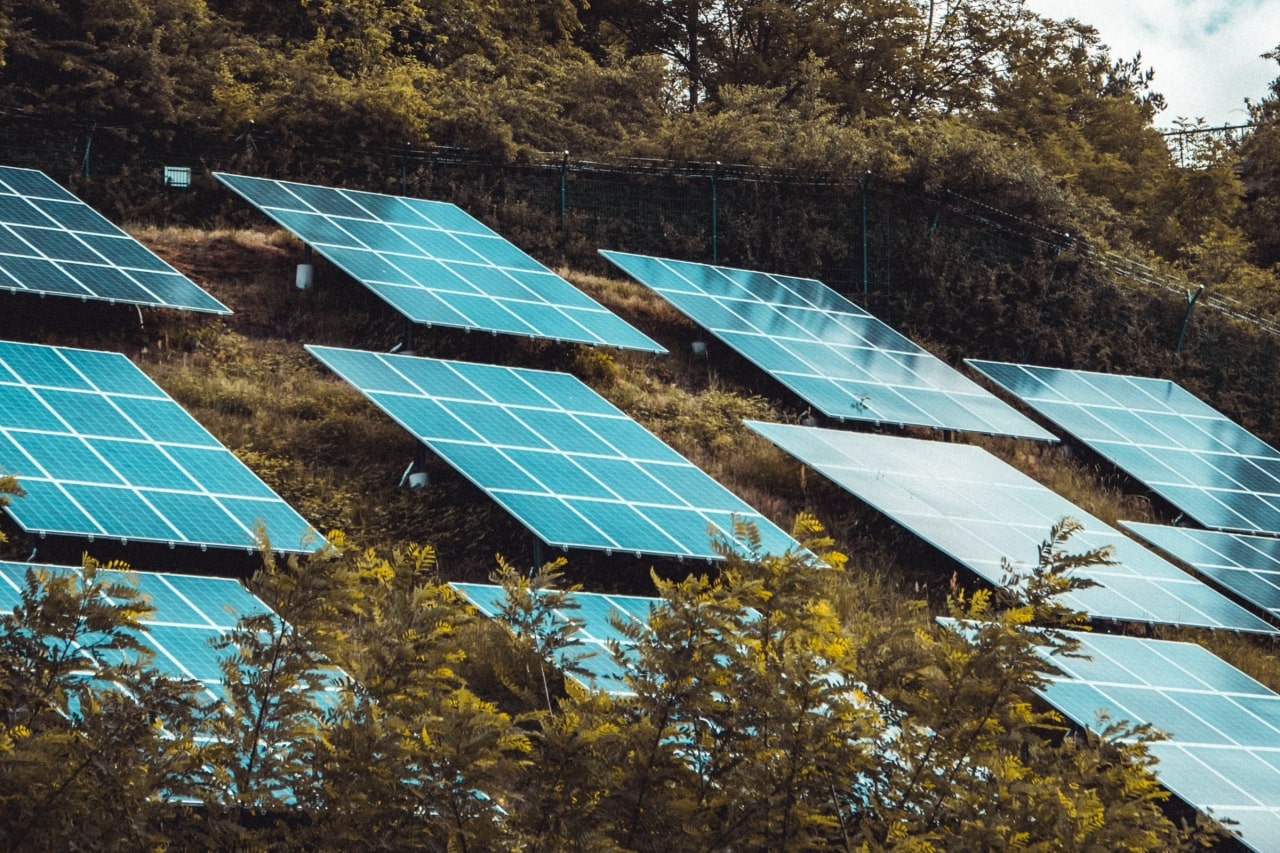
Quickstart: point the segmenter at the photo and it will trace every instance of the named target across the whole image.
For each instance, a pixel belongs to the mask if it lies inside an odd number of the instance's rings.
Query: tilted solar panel
[[[1240,598],[1280,618],[1280,539],[1264,536],[1132,522],[1121,522],[1122,526],[1172,557],[1189,565],[1198,573],[1211,579]]]
[[[968,431],[1056,441],[1056,437],[873,316],[817,280],[602,250],[601,254],[618,267],[665,298],[688,317],[774,377],[829,418]]]
[[[96,580],[104,585],[132,587],[153,610],[138,619],[146,630],[133,634],[140,643],[154,653],[148,665],[167,677],[202,682],[204,700],[226,700],[226,687],[222,661],[235,655],[235,650],[218,650],[211,644],[236,627],[239,619],[276,614],[235,579],[167,573],[98,570]],[[0,561],[0,611],[11,611],[20,604],[28,571],[56,576],[82,573],[81,568]],[[321,693],[312,698],[323,706],[335,702],[345,674],[328,664],[322,670]],[[80,648],[86,667],[124,662],[120,652]]]
[[[561,625],[575,623],[578,627],[571,637],[576,643],[559,651],[557,660],[550,662],[587,686],[620,696],[632,695],[633,691],[627,684],[627,668],[616,661],[609,648],[610,641],[619,644],[624,655],[631,642],[614,624],[646,625],[648,613],[661,603],[660,599],[635,596],[610,595],[578,591],[568,594],[569,607],[554,612]],[[500,586],[488,584],[449,583],[488,618],[500,617],[507,600],[505,590]]]
[[[1280,452],[1169,380],[973,360],[970,365],[1152,490],[1174,506],[1206,527],[1245,532],[1280,532]]]
[[[790,536],[572,375],[560,373],[314,346],[306,349],[361,392],[551,546],[679,557],[720,558],[711,545],[712,529],[731,535],[735,520],[755,522],[767,552],[777,554],[800,548]]]
[[[664,348],[453,204],[215,172],[215,177],[415,323],[657,352]]]
[[[232,312],[185,276],[42,173],[34,170],[0,166],[0,290],[224,314]]]
[[[1084,526],[1068,543],[1074,553],[1108,546],[1117,564],[1092,566],[1082,573],[1101,585],[1066,594],[1064,603],[1099,619],[1221,628],[1275,634],[1277,630],[1196,579],[981,448],[974,446],[750,421],[747,425],[786,451],[993,584],[1003,580],[1002,557],[1023,568],[1036,566],[1039,547],[1055,524],[1069,516]]]
[[[1083,657],[1045,656],[1062,673],[1037,692],[1066,717],[1097,732],[1110,723],[1148,724],[1168,737],[1147,744],[1158,761],[1153,770],[1163,786],[1194,807],[1216,819],[1235,822],[1227,826],[1245,845],[1258,852],[1280,850],[1280,696],[1197,644],[1069,631],[1062,633],[1079,641]]]
[[[0,471],[16,476],[26,495],[12,500],[6,510],[26,532],[221,547],[255,547],[257,526],[264,525],[274,550],[309,553],[324,544],[307,522],[122,354],[0,341]]]

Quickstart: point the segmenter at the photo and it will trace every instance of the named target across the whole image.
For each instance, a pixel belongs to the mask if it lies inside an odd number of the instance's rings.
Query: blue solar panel
[[[971,360],[969,364],[1206,527],[1245,532],[1280,532],[1280,453],[1170,380]]]
[[[1165,553],[1189,565],[1198,573],[1213,580],[1242,599],[1280,618],[1280,539],[1254,535],[1131,522],[1120,522],[1123,526]]]
[[[191,281],[43,174],[33,170],[0,166],[0,290],[63,296],[230,315],[230,310]]]
[[[225,547],[254,547],[256,526],[262,521],[275,550],[309,553],[323,544],[306,522],[266,485],[122,354],[0,342],[0,471],[16,476],[27,495],[12,500],[6,510],[27,532]]]
[[[788,425],[748,422],[752,429],[994,584],[1003,579],[1002,557],[1023,568],[1037,565],[1039,544],[1048,538],[1052,526],[1068,516],[1084,526],[1067,544],[1073,552],[1110,547],[1117,565],[1093,566],[1083,572],[1100,585],[1064,595],[1064,603],[1099,619],[1223,628],[1273,634],[1276,629],[1155,554],[979,447]]]
[[[1147,744],[1158,761],[1154,769],[1161,784],[1194,807],[1215,818],[1235,822],[1227,826],[1247,847],[1261,852],[1280,849],[1280,696],[1196,644],[1092,633],[1063,632],[1081,643],[1081,657],[1046,656],[1062,672],[1037,692],[1075,723],[1100,732],[1109,721],[1148,724],[1168,737]]]
[[[666,350],[453,204],[220,173],[215,177],[416,323],[469,329],[654,352]]]
[[[668,556],[720,559],[711,547],[712,529],[732,534],[731,516],[756,523],[768,553],[780,554],[800,547],[791,537],[574,377],[567,374],[312,346],[306,349],[359,390],[550,545]]]
[[[609,648],[609,642],[619,643],[625,659],[627,651],[634,644],[614,625],[645,625],[650,611],[662,603],[661,599],[633,596],[610,595],[578,591],[568,594],[567,606],[553,613],[562,625],[576,624],[577,628],[572,635],[575,645],[559,650],[557,659],[551,662],[586,686],[620,696],[634,695],[627,683],[628,670],[615,660]],[[498,585],[462,583],[450,583],[451,587],[460,593],[485,616],[495,618],[500,616],[507,600],[505,590]]]
[[[1053,435],[819,281],[603,250],[601,255],[672,303],[678,309],[774,377],[829,418],[929,427],[1057,441]]]
[[[220,654],[209,643],[223,633],[233,629],[240,618],[269,614],[270,609],[234,579],[137,572],[99,570],[97,578],[102,583],[132,587],[155,609],[139,621],[148,628],[137,637],[156,654],[151,665],[169,677],[201,681],[215,695],[224,678],[216,660]],[[18,605],[28,569],[55,574],[78,573],[78,568],[0,562],[0,607],[8,609]]]
[[[99,570],[95,578],[103,584],[131,587],[154,609],[139,620],[146,630],[137,633],[135,638],[154,653],[148,665],[169,678],[199,681],[204,687],[204,700],[222,701],[226,695],[222,662],[235,656],[235,649],[217,650],[212,644],[237,626],[239,619],[273,614],[272,610],[235,579],[163,573]],[[80,568],[0,562],[0,609],[10,610],[20,604],[28,570],[57,576],[81,572]],[[344,675],[339,669],[323,665],[320,691],[310,698],[324,707],[336,701]],[[82,650],[87,664],[109,665],[124,662],[119,652],[104,650]],[[105,689],[114,689],[114,685],[104,684]]]

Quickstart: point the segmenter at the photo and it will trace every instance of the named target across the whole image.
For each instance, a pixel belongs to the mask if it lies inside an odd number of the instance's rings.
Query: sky
[[[1057,20],[1075,18],[1098,29],[1102,42],[1110,47],[1113,59],[1130,59],[1140,50],[1144,66],[1156,70],[1152,88],[1165,96],[1168,106],[1154,118],[1156,127],[1172,128],[1179,117],[1193,120],[1203,117],[1210,127],[1244,124],[1248,118],[1243,99],[1260,100],[1269,92],[1270,83],[1280,76],[1280,63],[1260,57],[1280,44],[1280,0],[1027,0],[1027,7],[1040,15]]]

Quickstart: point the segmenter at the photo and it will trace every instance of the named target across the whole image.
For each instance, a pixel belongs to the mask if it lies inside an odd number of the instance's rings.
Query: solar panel
[[[829,418],[950,429],[1055,441],[1056,437],[873,316],[817,280],[601,250],[602,256],[665,298],[695,322],[774,377]]]
[[[1168,380],[972,360],[968,363],[1205,527],[1246,532],[1280,532],[1280,453],[1178,385]]]
[[[42,173],[34,170],[0,166],[0,290],[224,314],[232,312],[208,293]]]
[[[234,579],[166,573],[98,570],[97,580],[106,585],[132,587],[154,609],[137,620],[146,628],[133,637],[153,654],[147,665],[166,677],[201,682],[201,700],[222,702],[229,700],[222,663],[236,655],[235,649],[219,650],[213,646],[244,618],[276,615],[268,606]],[[76,567],[41,565],[0,561],[0,610],[11,611],[20,605],[27,571],[31,570],[56,576],[83,571]],[[318,679],[309,698],[320,710],[336,706],[348,675],[332,664],[322,663],[312,672]],[[137,662],[118,649],[78,648],[87,670],[100,666]],[[104,689],[114,689],[114,685],[100,681]]]
[[[276,550],[308,553],[323,544],[296,512],[124,356],[116,353],[0,342],[0,471],[16,476],[26,495],[12,500],[6,509],[23,530],[36,535],[52,534],[223,547],[255,547],[255,528],[262,522]]]
[[[1189,565],[1198,573],[1213,580],[1240,598],[1280,618],[1280,539],[1254,535],[1132,522],[1120,522],[1123,526],[1160,550]]]
[[[551,546],[655,555],[720,559],[711,546],[711,527],[729,535],[734,519],[755,522],[768,553],[780,554],[800,547],[786,533],[573,376],[561,373],[312,346],[306,349],[361,392]]]
[[[155,609],[140,620],[148,630],[137,635],[142,644],[155,652],[151,666],[168,677],[201,681],[212,698],[222,698],[223,673],[218,658],[229,654],[212,648],[210,641],[233,629],[240,618],[269,614],[269,608],[236,581],[231,579],[171,574],[100,570],[97,579],[104,583],[134,587]],[[0,609],[8,611],[19,605],[28,569],[56,574],[79,573],[79,568],[0,562]],[[85,651],[86,662],[108,663]]]
[[[214,172],[216,178],[415,323],[470,329],[654,352],[665,349],[455,205],[447,203]]]
[[[575,622],[579,627],[571,638],[579,644],[559,650],[554,664],[586,686],[619,696],[634,695],[626,680],[628,670],[615,660],[609,648],[609,642],[618,643],[625,654],[633,643],[614,624],[646,624],[650,611],[661,603],[660,599],[635,596],[610,595],[577,591],[567,595],[570,606],[553,613],[563,626]],[[500,586],[487,584],[449,583],[485,616],[495,618],[500,616],[507,600],[505,590]]]
[[[1272,634],[1277,630],[1186,573],[981,448],[975,446],[748,421],[751,428],[993,584],[1003,579],[1002,557],[1020,567],[1034,567],[1038,561],[1038,549],[1056,523],[1069,516],[1084,526],[1067,544],[1073,553],[1110,546],[1117,565],[1088,567],[1083,573],[1101,585],[1065,594],[1063,603],[1101,619],[1220,628]]]
[[[1251,850],[1264,851],[1280,850],[1280,696],[1196,644],[1090,633],[1062,632],[1080,642],[1085,659],[1055,655],[1048,659],[1064,672],[1037,692],[1068,718],[1097,732],[1105,727],[1100,711],[1112,722],[1148,723],[1169,737],[1147,744],[1158,762],[1154,770],[1161,784],[1187,803],[1217,819],[1236,822],[1229,826]]]

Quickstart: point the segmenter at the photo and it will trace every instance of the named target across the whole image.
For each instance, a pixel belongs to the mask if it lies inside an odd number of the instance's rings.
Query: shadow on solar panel
[[[657,352],[665,349],[455,205],[441,202],[215,172],[216,178],[414,323]]]
[[[230,309],[42,173],[33,170],[0,166],[0,290],[230,315]]]

